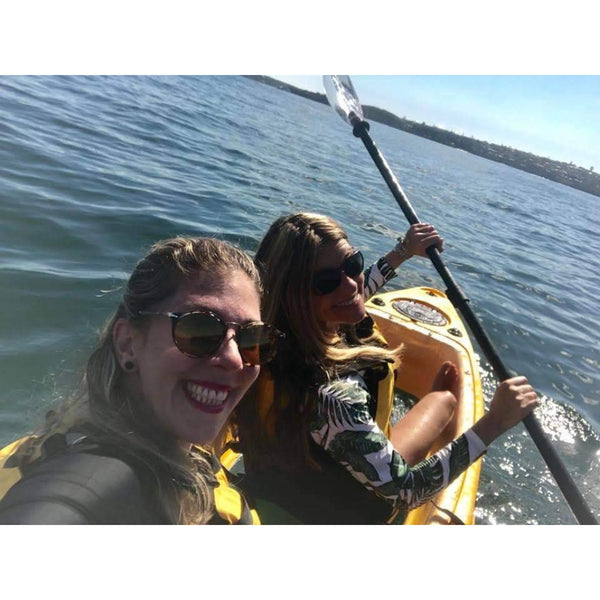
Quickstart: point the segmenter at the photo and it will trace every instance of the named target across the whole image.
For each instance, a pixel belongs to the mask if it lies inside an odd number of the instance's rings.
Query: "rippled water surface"
[[[271,221],[282,214],[302,210],[322,211],[341,221],[370,261],[387,251],[407,224],[361,143],[328,107],[240,77],[0,77],[0,443],[7,443],[33,426],[57,395],[64,394],[76,380],[97,331],[117,303],[122,280],[151,242],[180,233],[219,235],[253,251]],[[545,399],[537,415],[594,512],[600,515],[600,347],[598,326],[600,270],[600,199],[497,163],[374,123],[370,129],[421,219],[435,224],[446,240],[445,261],[467,295],[508,367],[526,375]],[[490,449],[483,468],[477,514],[479,523],[574,523],[571,513],[522,425]],[[410,262],[393,283],[397,287],[423,285],[444,288],[432,266],[422,258]],[[483,386],[489,399],[496,382],[482,359]]]

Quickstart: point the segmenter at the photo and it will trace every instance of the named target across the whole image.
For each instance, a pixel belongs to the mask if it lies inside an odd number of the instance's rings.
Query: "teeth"
[[[219,391],[212,389],[205,388],[189,381],[186,385],[186,389],[194,400],[202,404],[216,406],[223,404],[226,400],[228,396],[228,391]]]
[[[358,298],[358,295],[355,295],[353,298],[345,302],[341,303],[340,302],[340,306],[346,306],[355,303]]]

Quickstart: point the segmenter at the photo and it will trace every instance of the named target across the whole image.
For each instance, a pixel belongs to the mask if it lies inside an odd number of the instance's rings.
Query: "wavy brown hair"
[[[217,276],[229,276],[234,271],[241,271],[247,274],[261,294],[260,278],[253,261],[246,253],[226,242],[210,238],[177,237],[158,242],[151,247],[147,255],[138,262],[125,286],[122,299],[116,311],[103,328],[97,345],[88,360],[80,389],[55,412],[47,420],[35,437],[35,445],[39,446],[51,435],[81,428],[93,431],[93,438],[143,462],[154,476],[157,492],[157,501],[171,523],[205,523],[213,514],[211,487],[213,476],[208,460],[199,452],[183,455],[175,439],[165,433],[142,397],[131,393],[125,383],[125,374],[116,357],[112,333],[117,319],[128,318],[133,326],[142,329],[146,320],[135,319],[139,311],[151,310],[164,299],[174,294],[183,283],[205,272]]]

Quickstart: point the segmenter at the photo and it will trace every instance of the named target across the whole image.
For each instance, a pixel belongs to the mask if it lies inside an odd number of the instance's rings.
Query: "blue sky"
[[[600,76],[572,75],[404,75],[398,76],[374,75],[350,76],[362,103],[377,106],[414,121],[424,122],[482,140],[502,144],[543,156],[600,171]],[[323,92],[321,76],[283,75],[272,75],[272,77],[309,90]]]

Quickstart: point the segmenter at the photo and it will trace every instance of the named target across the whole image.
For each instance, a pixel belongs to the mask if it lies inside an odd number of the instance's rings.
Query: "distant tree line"
[[[473,154],[529,172],[600,197],[600,175],[594,172],[593,167],[587,169],[575,165],[542,157],[506,146],[485,142],[440,128],[399,117],[386,110],[363,104],[364,113],[366,118],[439,143],[464,150]],[[324,104],[328,104],[325,94],[304,90],[269,77],[260,75],[249,75],[248,78],[274,87]]]

